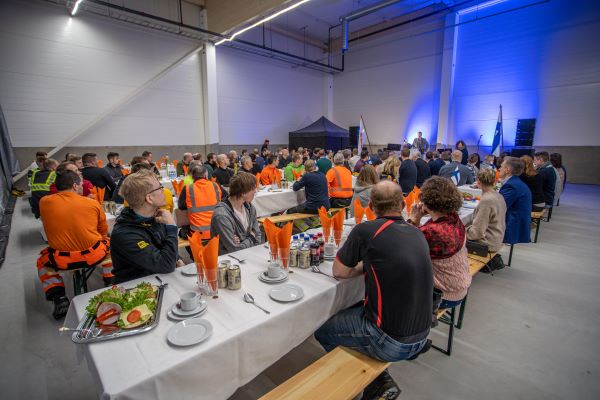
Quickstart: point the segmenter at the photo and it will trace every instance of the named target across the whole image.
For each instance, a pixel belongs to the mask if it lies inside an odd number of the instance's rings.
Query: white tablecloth
[[[256,195],[252,203],[256,209],[258,218],[259,217],[267,216],[277,212],[280,212],[304,203],[306,201],[304,188],[296,192],[291,189],[283,189],[277,192],[272,192],[265,188],[259,191]]]
[[[247,260],[242,266],[242,290],[232,291],[221,289],[218,299],[208,299],[208,311],[203,317],[212,323],[214,330],[211,338],[196,346],[177,348],[168,344],[166,338],[168,330],[175,324],[166,318],[167,311],[185,291],[196,290],[195,278],[185,277],[178,271],[160,277],[170,284],[166,290],[159,324],[153,331],[137,336],[87,345],[76,345],[85,357],[101,398],[130,399],[153,399],[166,398],[189,399],[225,399],[307,338],[333,314],[363,299],[364,287],[362,278],[340,281],[306,270],[295,269],[287,283],[298,284],[304,291],[304,298],[297,302],[285,304],[275,302],[268,297],[268,291],[274,286],[262,283],[256,277],[266,269],[268,251],[262,244],[253,248],[237,252],[236,256]],[[84,313],[84,309],[90,299],[97,291],[74,297],[65,321],[65,326],[75,326]],[[270,311],[270,316],[250,304],[244,303],[242,298],[244,289],[252,294],[256,302]],[[323,264],[322,269],[330,274],[332,263]],[[155,283],[153,277],[143,279]],[[134,286],[139,280],[127,284]]]
[[[477,188],[473,188],[468,185],[462,185],[464,186],[459,186],[457,187],[459,191],[463,192],[468,193],[474,196],[480,196],[483,194],[482,193],[481,189]]]

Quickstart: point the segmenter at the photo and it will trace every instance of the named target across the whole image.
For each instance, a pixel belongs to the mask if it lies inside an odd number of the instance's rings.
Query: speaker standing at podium
[[[422,132],[418,131],[417,138],[415,138],[412,144],[412,147],[417,149],[422,153],[420,154],[425,154],[429,148],[429,144],[427,140],[426,139],[422,137]]]

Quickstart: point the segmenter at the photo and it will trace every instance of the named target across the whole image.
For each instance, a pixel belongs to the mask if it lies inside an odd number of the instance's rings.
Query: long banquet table
[[[288,282],[302,287],[305,296],[297,302],[283,304],[270,299],[267,292],[276,285],[264,284],[256,278],[267,268],[268,250],[263,244],[231,254],[246,261],[241,265],[242,289],[235,291],[220,289],[218,299],[206,298],[209,310],[201,317],[210,321],[214,328],[212,336],[204,342],[192,347],[174,347],[166,341],[167,331],[176,323],[167,319],[167,312],[178,300],[182,293],[197,289],[195,278],[183,276],[179,271],[161,275],[161,279],[169,284],[165,293],[158,326],[152,331],[136,336],[86,345],[77,345],[80,356],[84,355],[101,399],[155,399],[166,398],[189,399],[226,399],[237,390],[302,342],[335,313],[363,299],[364,285],[362,278],[336,281],[332,278],[306,270],[294,268]],[[64,325],[74,327],[83,316],[89,299],[102,290],[76,296],[71,303]],[[243,300],[243,291],[251,292],[258,304],[269,310],[269,315]],[[158,282],[152,276],[125,283],[124,287],[133,287],[140,281]],[[322,271],[331,274],[332,262],[324,262],[320,267]],[[460,214],[463,221],[470,217],[472,210],[463,208]],[[346,233],[352,226],[345,226]],[[223,255],[220,259],[230,259]]]

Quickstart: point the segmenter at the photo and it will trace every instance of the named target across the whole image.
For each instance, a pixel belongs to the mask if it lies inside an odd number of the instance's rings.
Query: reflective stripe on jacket
[[[350,198],[353,196],[352,181],[352,175],[348,169],[342,166],[335,166],[328,171],[326,176],[327,178],[329,190],[329,196],[333,198]]]
[[[187,186],[188,190],[186,201],[186,206],[191,230],[201,232],[201,239],[210,239],[210,225],[214,209],[221,199],[221,191],[219,187],[216,183],[203,179],[199,179],[192,185]]]

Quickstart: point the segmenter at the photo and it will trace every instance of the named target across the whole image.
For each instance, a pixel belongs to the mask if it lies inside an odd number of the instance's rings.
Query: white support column
[[[217,80],[216,51],[215,46],[211,43],[206,43],[202,52],[202,79],[203,101],[204,129],[204,141],[207,153],[211,151],[218,151],[219,135],[218,101],[217,86]]]
[[[440,102],[438,124],[436,143],[446,145],[453,140],[449,131],[451,122],[452,114],[454,83],[455,70],[458,35],[458,28],[459,16],[456,12],[446,16],[445,26],[450,28],[445,29],[442,61],[440,95]]]

